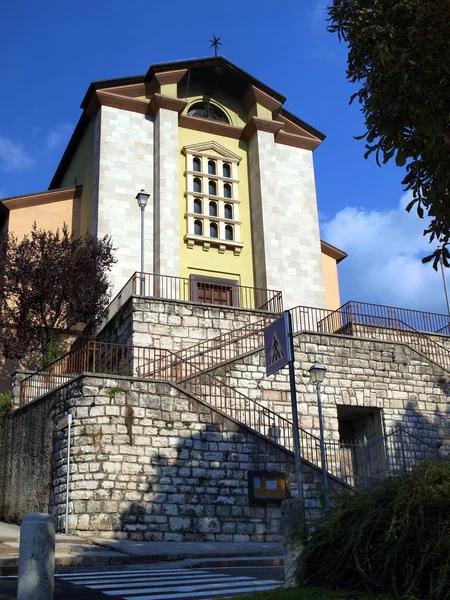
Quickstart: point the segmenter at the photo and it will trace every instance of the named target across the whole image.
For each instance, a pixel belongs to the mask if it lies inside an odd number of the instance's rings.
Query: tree
[[[420,219],[426,212],[431,219],[429,227],[423,231],[431,243],[435,238],[442,247],[423,259],[423,263],[432,261],[436,271],[441,255],[445,266],[449,266],[450,255],[447,248],[450,238],[450,0],[333,0],[333,4],[328,8],[329,22],[328,30],[347,43],[349,50],[348,57],[347,80],[361,85],[360,89],[351,96],[350,103],[356,100],[361,104],[361,111],[365,118],[366,132],[357,139],[366,139],[366,158],[374,152],[378,164],[387,162],[393,158],[398,166],[406,166],[407,173],[402,182],[407,190],[412,190],[413,198],[407,208],[409,212],[415,205]]]
[[[2,237],[0,247],[0,344],[6,357],[20,359],[33,350],[40,350],[44,363],[50,361],[57,347],[59,334],[80,322],[98,323],[108,303],[110,287],[107,275],[115,261],[111,240],[106,236],[102,240],[87,234],[81,238],[70,235],[66,226],[55,232],[40,230],[34,225],[31,234],[20,241],[10,233]]]

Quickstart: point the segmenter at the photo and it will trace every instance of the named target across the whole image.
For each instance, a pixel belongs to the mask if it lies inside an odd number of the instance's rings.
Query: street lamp
[[[141,210],[141,296],[145,295],[144,256],[144,213],[150,194],[146,193],[144,189],[140,189],[142,190],[136,195],[136,199]]]
[[[328,486],[328,480],[325,448],[323,424],[322,407],[320,387],[324,380],[326,369],[324,365],[316,361],[313,366],[309,370],[311,384],[315,385],[317,393],[318,410],[319,416],[320,438],[321,457],[323,477],[323,485],[325,496],[325,504],[327,508],[329,507]]]

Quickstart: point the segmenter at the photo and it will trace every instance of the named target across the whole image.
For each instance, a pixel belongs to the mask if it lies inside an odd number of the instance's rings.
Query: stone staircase
[[[293,451],[293,423],[214,376],[211,371],[230,361],[238,360],[247,354],[262,350],[264,343],[264,329],[280,315],[269,315],[263,319],[212,339],[194,345],[175,354],[165,350],[167,356],[163,362],[164,366],[158,371],[153,368],[151,372],[141,371],[140,375],[172,381],[181,389],[288,450]],[[376,317],[365,315],[356,315],[361,320],[352,321],[343,327],[344,319],[342,315],[327,310],[308,307],[297,307],[290,310],[293,324],[294,335],[299,335],[303,330],[321,333],[332,333],[352,337],[369,338],[380,341],[403,343],[450,373],[450,351],[424,333],[418,331],[399,319],[390,316],[389,327],[380,325]],[[302,459],[321,469],[320,439],[299,427]],[[339,460],[334,449],[327,449],[327,464],[330,475],[340,480]]]

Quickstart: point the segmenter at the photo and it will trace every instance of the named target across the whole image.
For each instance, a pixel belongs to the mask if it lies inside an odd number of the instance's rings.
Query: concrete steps
[[[179,567],[188,568],[260,566],[279,566],[283,565],[282,548],[279,543],[258,543],[150,542],[139,542],[101,539],[97,538],[87,539],[73,535],[56,534],[55,567],[58,572],[67,572],[82,567],[87,569],[106,568],[113,569],[121,565],[151,565],[155,568]],[[0,522],[0,575],[17,575],[18,569],[20,527]]]
[[[114,564],[121,564],[129,562],[128,557],[113,550],[106,549],[91,543],[83,538],[74,536],[56,535],[55,558],[55,567],[104,566]],[[6,535],[0,535],[0,575],[17,575],[19,554],[19,536],[8,534]]]

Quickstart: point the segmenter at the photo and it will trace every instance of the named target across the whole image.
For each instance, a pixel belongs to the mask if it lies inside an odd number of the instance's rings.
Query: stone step
[[[17,555],[19,550],[19,546],[17,542],[13,542],[9,543],[0,543],[0,556],[9,555]]]

